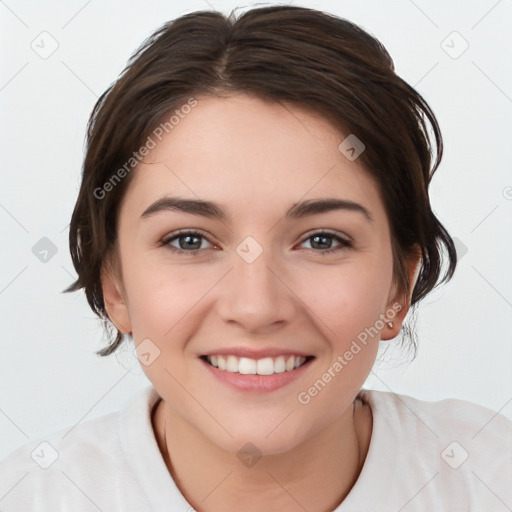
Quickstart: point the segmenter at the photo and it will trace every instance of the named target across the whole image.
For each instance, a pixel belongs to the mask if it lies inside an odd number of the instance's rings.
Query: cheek
[[[337,270],[333,267],[317,270],[308,277],[303,277],[300,284],[302,291],[300,295],[304,302],[318,317],[325,325],[327,338],[344,342],[356,336],[362,330],[375,324],[380,314],[385,312],[392,277],[391,262],[383,259],[376,261],[369,257],[362,261],[341,265]]]
[[[125,266],[126,270],[125,285],[129,301],[129,313],[132,325],[134,339],[136,343],[145,338],[153,339],[159,345],[166,346],[166,350],[178,349],[181,344],[175,342],[171,344],[167,343],[171,339],[177,341],[190,336],[191,323],[197,323],[196,314],[203,309],[202,303],[207,300],[208,294],[218,280],[217,276],[208,265],[172,265],[144,255],[128,258]]]
[[[196,293],[182,286],[170,276],[161,275],[157,280],[147,272],[144,278],[133,278],[131,282],[132,290],[130,297],[129,313],[132,323],[132,328],[135,341],[139,339],[148,337],[157,340],[170,337],[181,318],[186,317],[187,311],[191,310]]]
[[[316,325],[327,341],[327,357],[325,363],[318,366],[317,372],[313,374],[297,396],[297,401],[303,410],[322,418],[327,423],[336,419],[343,411],[361,388],[373,367],[379,346],[380,332],[384,327],[384,323],[380,315],[386,312],[387,297],[391,280],[390,262],[382,260],[361,266],[355,265],[331,273],[328,279],[316,279],[316,286],[311,288],[306,305],[313,310],[317,319]]]

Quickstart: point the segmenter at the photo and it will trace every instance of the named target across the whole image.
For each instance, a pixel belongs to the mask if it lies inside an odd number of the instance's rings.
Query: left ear
[[[410,286],[409,294],[404,290],[399,290],[393,293],[387,305],[386,311],[394,314],[393,318],[389,317],[385,322],[391,321],[394,327],[390,327],[386,324],[381,333],[381,340],[388,340],[398,336],[404,320],[410,308],[413,288],[416,282],[418,269],[421,263],[421,250],[417,245],[415,252],[408,257],[405,268]],[[397,288],[393,287],[394,291]]]

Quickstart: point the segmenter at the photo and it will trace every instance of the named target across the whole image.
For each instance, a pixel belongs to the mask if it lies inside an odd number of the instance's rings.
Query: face
[[[221,448],[234,452],[250,441],[264,454],[282,453],[352,416],[352,403],[372,368],[380,339],[395,337],[408,307],[398,304],[393,284],[390,227],[376,183],[358,162],[347,159],[338,147],[348,134],[340,134],[324,118],[296,107],[284,106],[241,94],[227,98],[197,98],[198,104],[161,141],[137,170],[121,204],[118,229],[119,276],[107,275],[102,284],[108,315],[122,332],[132,332],[144,372],[169,408],[169,414]],[[179,207],[159,208],[155,203],[166,197],[213,202],[224,212],[224,217],[182,211]],[[289,209],[304,201],[311,203],[321,199],[339,200],[337,209]],[[245,370],[266,373],[278,372],[271,375],[245,374]],[[394,322],[392,330],[385,324],[386,318]],[[228,369],[214,368],[213,363]]]

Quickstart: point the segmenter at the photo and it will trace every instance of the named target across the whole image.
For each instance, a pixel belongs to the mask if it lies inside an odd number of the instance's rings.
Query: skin
[[[169,471],[187,500],[197,511],[328,511],[341,503],[356,481],[363,466],[371,438],[372,416],[368,406],[355,400],[375,361],[380,340],[397,336],[411,299],[394,285],[390,229],[378,186],[357,160],[349,161],[337,148],[345,137],[321,116],[295,106],[267,102],[241,93],[226,98],[198,97],[198,105],[167,134],[137,170],[120,206],[117,257],[103,272],[102,283],[107,312],[119,331],[132,334],[136,345],[149,338],[161,353],[150,365],[140,365],[162,398],[151,417],[156,438]],[[316,357],[299,379],[279,389],[264,393],[246,393],[230,388],[210,375],[199,356],[217,348],[241,346],[294,348]],[[348,349],[354,339],[396,303],[402,306],[390,329],[386,324],[306,406],[298,402],[297,395],[306,390]],[[140,215],[151,203],[167,194],[218,202],[231,215],[226,222],[175,211],[161,212],[142,220]],[[288,221],[283,213],[296,201],[330,197],[352,200],[370,210],[373,223],[356,211],[339,210]],[[351,238],[354,246],[325,255],[310,236],[324,229],[335,230]],[[175,239],[169,244],[190,253],[174,254],[161,240],[184,228],[204,231],[190,251],[185,240]],[[264,251],[250,265],[235,250],[247,236],[253,237]],[[249,441],[264,455],[252,468],[244,465],[236,454]],[[419,259],[407,262],[410,279],[414,279]],[[332,248],[341,246],[339,240],[328,238]]]

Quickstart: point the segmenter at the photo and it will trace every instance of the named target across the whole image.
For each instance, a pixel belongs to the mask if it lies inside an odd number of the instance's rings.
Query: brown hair
[[[451,279],[457,263],[454,243],[431,209],[428,187],[442,157],[442,138],[436,118],[422,96],[395,73],[392,59],[379,41],[351,22],[322,11],[297,6],[273,6],[249,10],[237,18],[233,10],[228,17],[216,11],[200,11],[187,14],[166,23],[146,40],[131,57],[121,75],[98,99],[88,122],[86,148],[81,186],[70,224],[69,240],[71,255],[78,278],[65,292],[83,289],[93,311],[109,326],[101,285],[101,271],[108,258],[116,253],[117,219],[120,202],[133,176],[126,164],[135,165],[134,152],[143,146],[152,132],[165,118],[195,97],[247,93],[272,102],[286,101],[321,114],[344,134],[355,134],[366,146],[359,160],[378,183],[391,226],[395,284],[410,294],[410,287],[404,263],[419,245],[422,260],[411,298],[411,309],[438,284]],[[124,339],[118,330],[115,339],[97,354],[108,355],[115,351]],[[449,264],[441,279],[443,245],[447,252]],[[412,339],[410,327],[404,325],[401,330]],[[429,125],[435,139],[435,149],[428,131]]]

